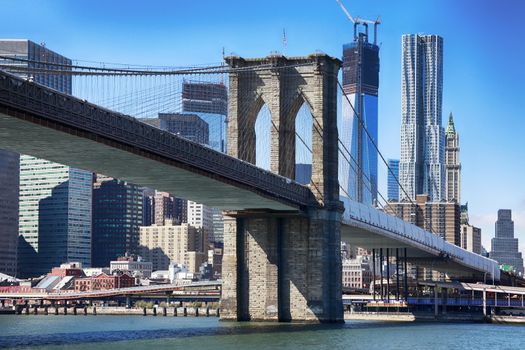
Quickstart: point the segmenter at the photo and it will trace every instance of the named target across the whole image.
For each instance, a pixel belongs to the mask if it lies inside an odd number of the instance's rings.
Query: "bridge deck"
[[[4,72],[0,70],[0,147],[83,169],[93,171],[141,185],[169,192],[216,208],[233,210],[254,209],[293,210],[316,203],[310,190],[306,187],[248,163],[141,122],[134,118],[117,113]]]
[[[412,258],[426,258],[430,261],[439,258],[442,262],[437,261],[433,264],[438,270],[444,269],[453,272],[471,272],[479,274],[487,273],[490,277],[494,274],[495,279],[499,280],[500,274],[498,263],[493,260],[471,252],[448,242],[436,235],[381,211],[356,202],[345,197],[340,197],[346,207],[343,216],[342,239],[357,246],[369,249],[380,248],[407,248],[407,255]]]

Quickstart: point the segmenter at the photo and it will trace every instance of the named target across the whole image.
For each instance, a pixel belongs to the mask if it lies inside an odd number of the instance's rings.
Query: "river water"
[[[234,349],[332,349],[484,349],[523,349],[525,342],[525,326],[458,323],[390,323],[359,321],[354,321],[339,325],[316,325],[219,322],[217,318],[130,316],[64,316],[0,315],[0,348],[57,349],[109,349],[113,350],[128,349]]]

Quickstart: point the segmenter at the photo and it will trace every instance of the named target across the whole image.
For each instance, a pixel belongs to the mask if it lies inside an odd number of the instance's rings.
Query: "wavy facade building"
[[[411,34],[402,36],[402,110],[401,133],[401,154],[399,168],[399,175],[401,184],[408,194],[400,193],[401,200],[406,199],[407,195],[414,201],[417,194],[428,194],[431,201],[437,202],[445,199],[445,169],[444,165],[445,137],[442,121],[443,61],[443,39],[437,35],[418,35]]]

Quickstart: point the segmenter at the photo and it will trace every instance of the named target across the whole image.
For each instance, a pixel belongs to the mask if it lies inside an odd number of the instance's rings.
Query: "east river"
[[[165,349],[301,349],[368,349],[448,349],[522,349],[525,344],[525,326],[459,323],[398,323],[360,322],[354,321],[339,325],[316,325],[219,322],[217,318],[130,316],[51,316],[0,315],[0,348],[57,349],[146,349],[150,350]]]

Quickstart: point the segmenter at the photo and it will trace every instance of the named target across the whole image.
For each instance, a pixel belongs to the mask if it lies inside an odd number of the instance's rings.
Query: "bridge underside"
[[[251,190],[242,188],[227,183],[222,179],[216,179],[177,167],[162,159],[154,159],[146,156],[137,148],[121,146],[96,137],[84,137],[78,134],[72,134],[65,126],[61,132],[55,126],[39,124],[0,113],[0,149],[6,149],[82,169],[110,176],[136,184],[172,193],[178,196],[221,209],[237,210],[242,209],[266,209],[284,211],[298,209],[295,207],[266,197]]]
[[[404,249],[406,249],[408,262],[418,266],[446,273],[449,278],[456,279],[475,279],[482,280],[485,273],[492,274],[492,271],[486,271],[467,266],[460,261],[442,256],[439,251],[434,251],[414,241],[410,242],[406,241],[401,238],[397,239],[384,235],[379,230],[373,230],[347,224],[341,225],[341,239],[349,244],[370,250],[374,249],[378,250],[382,248],[384,253],[386,249],[390,249],[390,255],[395,256],[396,248],[399,249],[399,255],[404,257]]]

